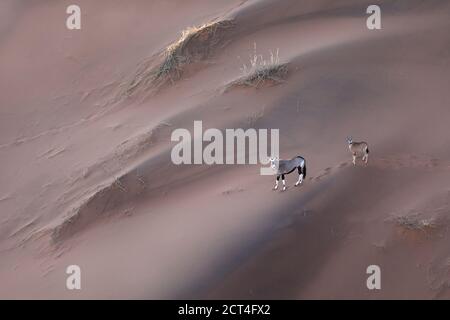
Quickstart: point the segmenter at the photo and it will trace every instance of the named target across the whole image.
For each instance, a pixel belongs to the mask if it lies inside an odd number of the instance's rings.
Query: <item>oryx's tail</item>
[[[303,179],[304,178],[306,178],[306,171],[307,173],[306,168],[306,160],[304,160],[304,164],[302,168]]]

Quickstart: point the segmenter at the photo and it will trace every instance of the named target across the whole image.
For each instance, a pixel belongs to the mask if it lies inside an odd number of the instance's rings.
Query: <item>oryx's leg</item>
[[[356,164],[356,155],[353,155],[353,161],[352,161],[355,166]]]
[[[280,177],[281,176],[277,175],[275,185],[273,189],[276,190],[278,189],[278,185]]]
[[[364,157],[365,162],[367,165],[368,161],[368,157],[369,155],[367,152]]]
[[[286,189],[286,185],[284,173],[282,176],[281,174],[283,185],[283,189],[281,190],[285,191]]]
[[[298,173],[299,175],[298,180],[295,185],[296,186],[297,186],[303,182],[303,171],[301,166],[300,166],[296,169],[298,169]]]

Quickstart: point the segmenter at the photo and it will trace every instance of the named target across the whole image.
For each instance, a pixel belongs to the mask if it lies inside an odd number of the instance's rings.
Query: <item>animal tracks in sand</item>
[[[237,187],[235,188],[231,188],[226,190],[222,192],[222,195],[228,196],[234,194],[240,193],[244,191],[244,189],[242,188]]]
[[[324,171],[319,172],[319,174],[315,177],[311,177],[310,180],[320,181],[323,178],[327,176],[337,169],[341,168],[344,166],[341,164],[335,167],[328,167],[323,170]]]
[[[407,154],[401,154],[397,155],[387,156],[377,158],[375,157],[371,158],[369,164],[357,164],[356,167],[368,167],[382,169],[411,169],[420,168],[426,170],[450,170],[450,161],[431,157],[425,155]],[[341,169],[351,165],[351,161],[347,161],[332,167],[328,167],[322,170],[315,176],[307,178],[311,181],[319,181],[331,174]]]
[[[355,166],[352,164],[351,160],[340,163],[334,166],[328,167],[318,172],[315,176],[307,177],[306,180],[313,182],[318,182],[346,167],[365,168],[372,168],[384,170],[418,169],[425,170],[429,170],[450,171],[450,160],[441,159],[421,154],[398,154],[396,155],[391,155],[379,157],[372,157],[368,164],[358,162]],[[287,186],[285,191],[296,188]]]
[[[444,170],[450,170],[450,161],[446,160],[430,157],[426,155],[404,154],[399,155],[376,158],[373,159],[371,165],[381,168],[390,168],[394,169],[411,168],[416,168]]]

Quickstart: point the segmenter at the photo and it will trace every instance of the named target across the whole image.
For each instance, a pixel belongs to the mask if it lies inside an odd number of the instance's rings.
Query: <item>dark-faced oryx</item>
[[[359,142],[354,142],[352,138],[353,137],[347,137],[347,140],[348,146],[353,158],[353,164],[356,165],[356,158],[361,158],[367,165],[368,161],[369,151],[367,143],[363,141]]]
[[[274,190],[277,190],[280,177],[281,177],[283,185],[283,192],[286,188],[285,175],[289,174],[297,169],[299,176],[295,186],[301,184],[306,176],[306,162],[304,158],[300,156],[298,156],[290,160],[280,160],[277,158],[271,158],[270,161],[272,169],[276,170],[276,180]]]

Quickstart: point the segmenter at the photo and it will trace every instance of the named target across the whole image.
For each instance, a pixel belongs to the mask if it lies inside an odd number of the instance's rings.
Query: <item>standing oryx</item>
[[[347,137],[348,146],[353,158],[353,164],[356,165],[356,158],[360,158],[367,163],[368,161],[369,152],[368,145],[366,142],[353,142],[353,141],[352,137]]]
[[[290,173],[297,169],[299,176],[298,180],[295,185],[296,187],[303,182],[303,180],[306,176],[306,162],[304,158],[300,156],[298,156],[290,160],[280,160],[277,158],[270,158],[271,167],[276,171],[277,178],[276,176],[276,182],[274,190],[277,190],[280,177],[281,176],[283,184],[283,191],[286,190],[285,175]]]

